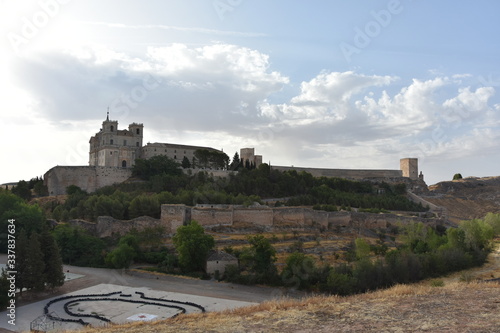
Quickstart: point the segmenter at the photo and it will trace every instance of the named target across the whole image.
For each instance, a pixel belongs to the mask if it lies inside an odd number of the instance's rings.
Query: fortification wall
[[[162,220],[146,216],[139,217],[131,220],[119,220],[109,216],[99,216],[96,223],[94,223],[82,220],[70,220],[68,223],[73,226],[80,227],[87,231],[92,235],[100,238],[109,237],[116,235],[121,236],[129,232],[134,229],[141,231],[147,228],[160,227],[164,227],[166,234],[170,233],[170,227],[162,222]]]
[[[161,207],[161,215],[160,219],[163,225],[165,225],[168,233],[173,234],[176,232],[177,228],[187,223],[191,218],[191,209],[186,206],[182,204],[162,204]]]
[[[273,209],[266,206],[258,206],[256,207],[235,207],[233,211],[233,224],[252,224],[260,226],[273,226]]]
[[[254,225],[271,229],[294,228],[317,228],[321,230],[333,230],[339,227],[362,228],[372,229],[383,228],[399,223],[423,222],[429,224],[440,224],[442,220],[391,214],[378,214],[358,212],[329,212],[300,207],[279,207],[273,208],[266,206],[249,207],[224,205],[207,205],[192,208],[182,205],[172,205],[164,204],[162,208],[161,220],[170,229],[170,233],[174,233],[179,226],[186,224],[191,220],[195,220],[204,227],[217,226],[243,226]]]
[[[201,225],[205,227],[208,226],[233,225],[233,208],[227,206],[225,207],[193,207],[191,210],[191,219],[197,221]]]
[[[328,230],[335,230],[339,228],[369,229],[386,228],[392,225],[422,222],[428,224],[443,224],[441,219],[430,219],[392,214],[378,214],[353,212],[329,212],[300,207],[282,207],[272,208],[267,206],[245,207],[241,206],[215,205],[208,207],[190,207],[180,204],[163,204],[161,208],[161,219],[156,219],[146,216],[136,218],[132,220],[118,220],[108,216],[99,216],[96,223],[79,220],[70,220],[68,224],[81,227],[97,237],[108,237],[114,235],[123,235],[133,229],[140,230],[155,227],[163,227],[166,234],[175,234],[178,227],[186,224],[191,220],[195,220],[205,228],[222,225],[235,227],[252,225],[265,228],[269,230],[277,230],[286,228],[303,229],[316,228],[321,231]]]
[[[88,192],[93,192],[102,187],[123,182],[131,177],[131,169],[108,167],[84,166],[56,166],[47,171],[44,176],[44,183],[47,187],[50,195],[59,195],[66,194],[66,188],[71,185],[75,185]]]
[[[315,177],[333,177],[351,179],[357,180],[361,179],[380,178],[398,178],[403,176],[402,171],[400,170],[384,170],[342,169],[332,169],[310,168],[297,167],[277,166],[272,166],[272,169],[282,171],[287,171],[294,170],[298,172],[303,171],[310,173]]]

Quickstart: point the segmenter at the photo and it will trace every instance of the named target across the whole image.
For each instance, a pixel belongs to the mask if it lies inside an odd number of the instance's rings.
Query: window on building
[[[126,160],[123,160],[122,163],[122,167],[125,168],[127,167],[127,163]]]
[[[136,134],[139,135],[140,133],[140,129],[137,128],[136,130]]]
[[[110,141],[111,146],[112,144],[113,146],[114,141],[112,138]]]
[[[110,127],[110,131],[113,132],[114,131],[114,127],[112,124]]]
[[[136,147],[139,147],[139,142],[136,142]]]
[[[127,140],[124,140],[123,143],[124,146],[128,145],[127,144]]]
[[[176,156],[177,155],[174,155],[174,159],[177,159]]]

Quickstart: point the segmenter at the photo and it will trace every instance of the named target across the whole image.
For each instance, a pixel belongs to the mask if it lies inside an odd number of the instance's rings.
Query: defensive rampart
[[[196,221],[205,228],[224,226],[239,228],[253,227],[268,231],[273,231],[285,229],[317,229],[321,231],[330,230],[340,230],[344,228],[365,229],[385,228],[400,223],[404,224],[414,222],[421,222],[434,225],[443,224],[443,220],[393,214],[377,214],[349,211],[333,212],[321,211],[303,207],[281,207],[253,206],[249,207],[228,205],[203,205],[191,207],[180,204],[162,204],[161,209],[161,219],[156,219],[146,216],[128,220],[118,220],[108,216],[99,216],[96,223],[79,220],[71,220],[69,224],[84,228],[92,234],[99,237],[108,237],[114,235],[123,235],[133,229],[140,231],[146,228],[159,227],[164,228],[166,234],[175,234],[177,228],[192,220]]]
[[[71,185],[75,185],[88,192],[93,192],[100,188],[122,182],[123,182],[132,176],[132,170],[127,168],[101,167],[91,166],[56,166],[47,171],[44,176],[44,183],[47,187],[50,195],[59,195],[66,194],[66,188]]]
[[[351,179],[355,180],[377,178],[399,178],[403,176],[402,171],[400,170],[374,170],[352,169],[332,169],[310,168],[298,167],[276,166],[272,166],[272,169],[282,171],[287,171],[294,170],[298,172],[303,171],[307,172],[311,174],[315,177],[333,177]]]
[[[429,224],[442,224],[442,219],[433,219],[414,216],[405,216],[394,214],[376,214],[351,211],[329,212],[300,207],[282,207],[254,206],[249,207],[226,205],[205,205],[190,207],[183,205],[177,205],[163,204],[162,208],[161,221],[173,234],[179,226],[186,224],[191,220],[195,220],[204,227],[227,226],[237,227],[242,226],[254,226],[269,230],[288,228],[296,228],[300,229],[317,228],[322,230],[335,229],[340,227],[363,228],[384,228],[397,223],[423,222]]]
[[[164,228],[166,234],[170,234],[170,230],[161,220],[146,216],[139,217],[131,220],[118,220],[108,216],[99,216],[96,223],[89,222],[81,220],[70,220],[69,224],[73,226],[81,227],[93,235],[101,238],[108,237],[115,235],[123,235],[132,230],[133,229],[140,231],[147,228],[162,227]]]

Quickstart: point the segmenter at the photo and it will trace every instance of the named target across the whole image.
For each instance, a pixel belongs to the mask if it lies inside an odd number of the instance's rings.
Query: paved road
[[[65,265],[64,270],[74,276],[82,275],[81,277],[68,281],[62,287],[58,288],[52,293],[39,294],[33,298],[16,301],[18,325],[16,325],[15,330],[22,328],[29,331],[29,322],[40,314],[47,300],[57,296],[93,287],[93,293],[106,293],[110,290],[94,290],[98,288],[110,288],[109,285],[116,285],[137,288],[148,288],[153,290],[223,299],[243,302],[258,303],[268,300],[284,297],[301,297],[305,295],[297,292],[291,293],[285,293],[285,289],[254,286],[244,286],[235,284],[201,280],[164,275],[157,275],[133,271],[97,268],[80,267]],[[0,324],[0,332],[6,328],[10,329],[15,328],[2,322],[7,318],[4,312]],[[6,263],[6,255],[0,255],[0,264]]]
[[[84,275],[85,277],[66,282],[64,289],[68,292],[77,290],[99,284],[112,284],[137,287],[146,287],[151,289],[203,296],[258,303],[268,300],[284,297],[301,297],[305,295],[297,292],[286,292],[285,289],[277,288],[254,286],[245,286],[236,284],[177,277],[166,275],[157,276],[152,274],[144,273],[137,273],[132,271],[98,268],[92,268],[69,266],[64,265],[64,270],[76,274]]]
[[[284,297],[300,298],[306,295],[302,293],[287,291],[285,289],[277,288],[254,286],[245,286],[236,284],[202,280],[164,275],[158,276],[146,273],[138,275],[132,271],[102,268],[78,267],[76,266],[64,265],[64,271],[76,274],[84,275],[84,277],[68,281],[56,291],[56,294],[62,294],[93,286],[100,284],[112,284],[136,287],[145,287],[157,290],[168,291],[203,296],[258,303],[268,300]],[[0,264],[5,263],[7,258],[5,254],[0,254]],[[55,294],[52,294],[42,298],[52,297]]]

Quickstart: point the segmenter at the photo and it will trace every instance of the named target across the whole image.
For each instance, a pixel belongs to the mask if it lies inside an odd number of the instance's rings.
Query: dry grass
[[[138,323],[95,329],[85,329],[86,333],[103,332],[111,333],[120,332],[231,332],[378,332],[500,332],[500,283],[461,283],[455,282],[438,288],[423,284],[413,285],[398,285],[388,289],[349,297],[329,296],[317,296],[301,300],[286,299],[264,303],[254,306],[215,313],[185,315],[165,321],[146,324]]]

